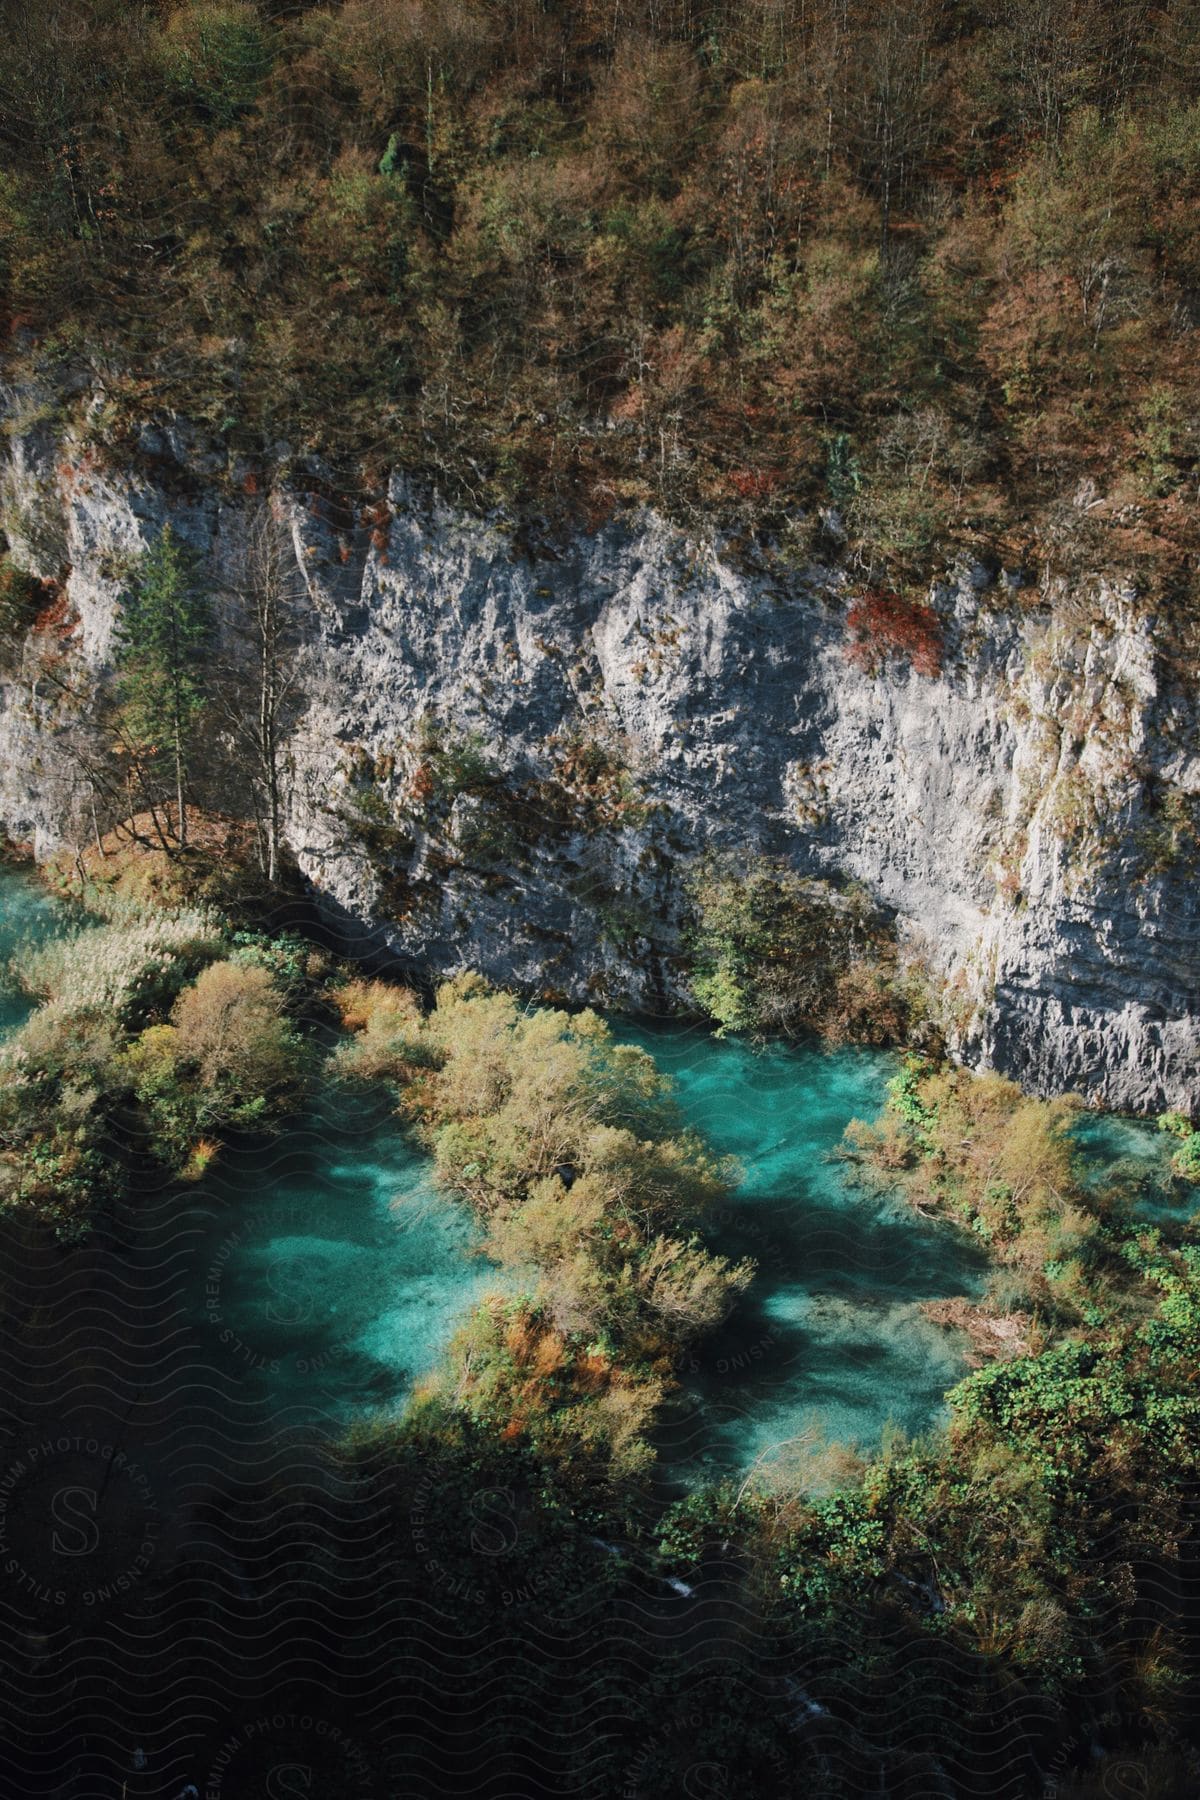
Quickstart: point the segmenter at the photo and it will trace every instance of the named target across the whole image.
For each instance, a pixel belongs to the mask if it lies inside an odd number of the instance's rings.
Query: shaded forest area
[[[4,331],[16,365],[91,375],[108,399],[92,424],[111,443],[146,412],[174,408],[225,439],[243,485],[317,453],[348,494],[377,493],[390,466],[422,472],[467,505],[593,528],[621,506],[644,503],[805,555],[832,548],[893,585],[919,584],[955,547],[1046,575],[1120,567],[1158,598],[1191,596],[1196,548],[1190,514],[1200,441],[1196,338],[1200,307],[1200,6],[1193,0],[647,0],[348,0],[343,6],[51,0],[35,9],[10,2],[0,40],[0,264]]]

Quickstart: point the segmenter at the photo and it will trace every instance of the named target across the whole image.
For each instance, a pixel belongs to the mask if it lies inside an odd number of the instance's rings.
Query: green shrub
[[[243,0],[192,0],[173,15],[162,44],[163,67],[168,80],[183,103],[198,108],[215,126],[225,126],[254,104],[270,64],[270,44],[255,8]]]
[[[689,986],[698,1005],[716,1024],[718,1031],[792,1035],[805,1030],[827,1031],[837,1039],[888,1043],[903,1033],[907,1007],[894,980],[894,948],[883,920],[859,890],[839,891],[827,883],[803,880],[791,871],[759,862],[745,872],[721,861],[702,868],[692,879],[690,891],[697,919],[688,943],[692,971]]]
[[[284,996],[266,967],[243,961],[211,962],[173,1004],[169,1023],[150,1025],[130,1046],[126,1059],[133,1090],[146,1109],[153,1141],[163,1159],[178,1166],[187,1161],[197,1140],[223,1128],[259,1129],[294,1101],[306,1068],[305,1046],[286,1016]]]
[[[79,1228],[92,1204],[120,1190],[120,1170],[110,1137],[110,1119],[127,1086],[121,1064],[121,1029],[111,1013],[101,1006],[69,1008],[62,1004],[39,1008],[0,1053],[0,1201],[28,1209],[57,1229],[69,1232]]]
[[[299,996],[307,954],[298,940],[241,932],[231,958],[216,960],[230,936],[219,916],[202,908],[159,911],[109,895],[107,923],[76,928],[16,961],[20,985],[42,1002],[0,1054],[0,1196],[61,1228],[82,1225],[91,1206],[120,1192],[148,1151],[176,1172],[198,1175],[219,1146],[214,1132],[263,1128],[294,1102],[308,1074],[308,1048],[287,1016],[288,1000]]]
[[[917,1155],[904,1183],[917,1206],[942,1209],[968,1226],[1003,1259],[1017,1264],[1030,1275],[1062,1282],[1076,1257],[1094,1252],[1097,1223],[1088,1212],[1070,1130],[1079,1104],[1072,1096],[1046,1101],[1024,1095],[1016,1084],[995,1074],[978,1074],[909,1057],[901,1074],[889,1084],[889,1106]]]
[[[1173,1157],[1173,1167],[1188,1180],[1200,1181],[1200,1132],[1195,1129],[1186,1115],[1177,1111],[1169,1111],[1159,1116],[1157,1123],[1160,1130],[1168,1133],[1179,1141]]]
[[[333,1058],[340,1074],[392,1081],[404,1113],[432,1152],[439,1181],[467,1198],[486,1222],[488,1251],[534,1289],[511,1315],[484,1308],[452,1353],[447,1389],[465,1395],[476,1414],[542,1445],[574,1443],[615,1467],[632,1469],[646,1459],[641,1436],[661,1397],[661,1379],[693,1337],[721,1321],[752,1278],[753,1267],[714,1255],[701,1241],[705,1214],[726,1195],[731,1170],[682,1127],[667,1081],[644,1052],[615,1044],[597,1016],[528,1008],[470,975],[441,987],[435,1009],[423,1018],[409,995],[384,983],[352,983],[338,994],[338,1005],[356,1037]]]

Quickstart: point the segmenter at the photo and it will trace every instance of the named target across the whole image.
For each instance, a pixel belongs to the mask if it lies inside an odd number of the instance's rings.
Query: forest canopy
[[[41,8],[9,6],[0,45],[0,324],[19,366],[61,369],[106,396],[110,437],[155,409],[174,408],[225,439],[240,479],[319,452],[350,494],[373,490],[393,465],[429,475],[460,501],[594,526],[622,505],[651,502],[675,514],[812,542],[823,532],[894,581],[922,579],[951,546],[972,545],[1013,565],[1136,566],[1173,591],[1188,583],[1198,436],[1195,335],[1200,313],[1200,9],[1192,1],[967,0],[576,0],[347,0],[343,5],[48,0]]]

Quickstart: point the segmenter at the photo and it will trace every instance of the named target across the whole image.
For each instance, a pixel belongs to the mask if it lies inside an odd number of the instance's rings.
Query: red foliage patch
[[[855,665],[874,675],[888,658],[896,658],[905,662],[918,674],[931,678],[938,676],[942,668],[943,640],[941,620],[929,607],[909,601],[885,590],[876,588],[867,590],[850,608],[846,621],[851,640],[847,653]]]
[[[384,499],[364,506],[360,514],[360,525],[372,527],[370,541],[373,547],[380,555],[380,561],[386,564],[388,560],[389,528],[394,516],[386,500]]]
[[[781,485],[782,477],[778,470],[765,470],[757,471],[745,469],[731,471],[728,478],[731,486],[743,499],[762,499],[777,491]]]
[[[41,593],[42,603],[33,621],[33,631],[61,639],[67,638],[73,633],[77,620],[71,607],[65,585],[50,578],[38,583]]]
[[[65,460],[56,464],[56,472],[61,484],[66,491],[71,492],[78,486],[83,478],[93,472],[97,464],[97,453],[92,447],[86,447],[79,452],[76,461]]]

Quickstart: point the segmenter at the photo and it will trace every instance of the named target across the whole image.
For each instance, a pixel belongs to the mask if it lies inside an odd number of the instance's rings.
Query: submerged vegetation
[[[352,983],[340,1000],[355,1037],[337,1056],[344,1070],[390,1078],[449,1185],[468,1195],[490,1227],[492,1251],[538,1281],[537,1296],[490,1301],[454,1343],[446,1373],[421,1394],[405,1419],[363,1435],[350,1455],[366,1489],[425,1520],[433,1469],[440,1517],[433,1591],[496,1629],[528,1607],[544,1607],[551,1569],[555,1616],[619,1619],[628,1604],[657,1608],[656,1588],[686,1596],[723,1583],[738,1623],[714,1623],[705,1648],[737,1691],[695,1672],[673,1639],[657,1647],[649,1700],[622,1661],[638,1651],[600,1645],[592,1675],[613,1697],[624,1727],[603,1751],[612,1791],[688,1793],[681,1764],[736,1768],[741,1791],[777,1794],[964,1793],[980,1787],[1035,1795],[1055,1757],[1060,1772],[1120,1750],[1123,1768],[1182,1796],[1197,1762],[1186,1725],[1191,1691],[1183,1615],[1170,1595],[1187,1559],[1200,1430],[1200,1252],[1189,1226],[1180,1237],[1137,1224],[1122,1198],[1087,1186],[1072,1139],[1076,1106],[1028,1098],[1013,1084],[911,1057],[895,1078],[885,1119],[849,1133],[858,1166],[984,1240],[998,1265],[987,1307],[1022,1305],[1035,1328],[950,1393],[947,1427],[911,1444],[896,1436],[822,1495],[762,1470],[662,1507],[633,1479],[644,1462],[634,1453],[658,1394],[646,1380],[616,1395],[611,1373],[681,1341],[644,1297],[655,1225],[680,1216],[678,1181],[621,1245],[616,1285],[611,1237],[631,1196],[594,1151],[621,1118],[641,1132],[673,1123],[650,1067],[613,1049],[597,1021],[522,1010],[469,978],[444,990],[428,1018],[391,988]],[[519,1496],[520,1532],[501,1587],[470,1525],[479,1493]],[[537,1653],[521,1676],[536,1715],[552,1714],[560,1671],[552,1654]],[[711,1187],[687,1149],[687,1213]],[[497,1707],[487,1710],[487,1733],[501,1744],[519,1742]],[[680,1318],[686,1333],[708,1320],[691,1296]]]
[[[297,1483],[290,1432],[231,1475],[206,1468],[220,1429],[168,1419],[208,1484],[179,1506],[132,1642],[147,1693],[70,1668],[79,1619],[11,1630],[22,1747],[65,1693],[61,1790],[92,1778],[82,1746],[120,1741],[121,1763],[87,1791],[197,1794],[152,1759],[217,1662],[203,1628],[244,1628],[214,1720],[245,1748],[300,1667],[321,1671],[332,1743],[348,1718],[400,1720],[379,1792],[681,1797],[723,1792],[809,1800],[1193,1796],[1200,1790],[1196,1514],[1200,1483],[1200,1235],[1184,1204],[1200,1174],[1196,1113],[1162,1115],[1174,1220],[1149,1222],[1133,1178],[1094,1180],[1081,1159],[1079,1107],[946,1064],[935,1003],[868,895],[771,864],[716,859],[693,873],[687,983],[716,1032],[905,1047],[882,1119],[850,1125],[842,1154],[854,1180],[987,1254],[988,1290],[925,1308],[968,1334],[977,1366],[950,1391],[942,1425],[813,1478],[777,1464],[681,1496],[655,1468],[655,1434],[689,1360],[753,1288],[755,1265],[720,1252],[735,1172],[685,1126],[664,1076],[593,1014],[533,1006],[466,973],[422,999],[262,921],[288,885],[286,744],[299,709],[307,581],[270,495],[283,483],[322,531],[333,572],[390,552],[394,471],[508,531],[514,554],[558,556],[562,538],[651,506],[769,582],[825,561],[846,577],[845,656],[863,674],[933,680],[973,650],[928,602],[930,579],[964,556],[981,570],[978,607],[1057,608],[1042,654],[1050,709],[1060,626],[1112,630],[1092,592],[1119,586],[1158,656],[1145,721],[1180,719],[1200,655],[1200,4],[1182,0],[342,0],[47,0],[6,9],[0,40],[0,330],[7,432],[29,452],[0,524],[0,666],[56,716],[78,799],[57,881],[81,911],[9,972],[29,1010],[0,1044],[0,1223],[30,1255],[14,1272],[9,1449],[81,1371],[78,1418],[170,1412],[157,1393],[50,1343],[57,1283],[81,1240],[119,1291],[138,1288],[141,1202],[202,1176],[232,1139],[279,1133],[326,1080],[384,1093],[443,1187],[470,1208],[497,1278],[432,1375],[323,1451],[318,1480]],[[536,782],[433,713],[385,755],[347,742],[335,806],[386,875],[381,899],[409,922],[443,866],[495,881],[562,842],[647,822],[655,803],[622,739],[560,733]],[[122,591],[111,672],[89,723],[71,670],[66,515],[113,460],[187,526],[197,492],[249,522],[241,568],[202,560],[167,526],[136,556],[96,564]],[[1138,852],[1149,880],[1195,846],[1194,806],[1127,745],[1127,775],[1147,796]],[[1090,801],[1077,765],[1101,715],[1080,700],[1070,749],[1053,716],[1060,837],[1079,840]],[[638,912],[579,868],[610,945],[653,947]],[[821,765],[789,767],[786,804],[806,832],[823,820]],[[268,1785],[317,1791],[310,1766],[288,1759]],[[4,1576],[20,1507],[4,1471]],[[326,1776],[323,1792],[366,1791],[358,1768]],[[293,1623],[322,1622],[293,1658]]]

